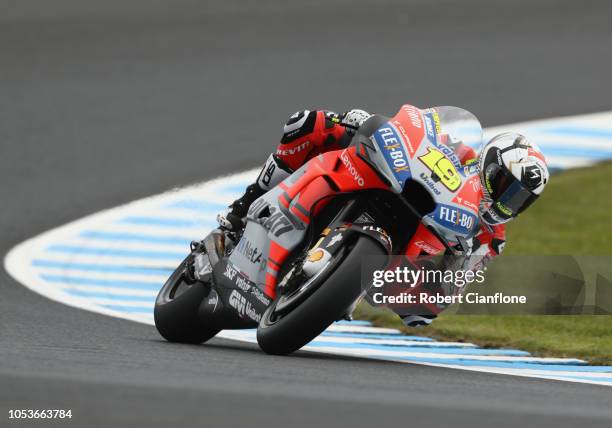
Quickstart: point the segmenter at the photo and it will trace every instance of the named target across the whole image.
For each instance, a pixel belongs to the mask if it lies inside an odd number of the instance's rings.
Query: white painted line
[[[101,266],[128,266],[157,269],[165,269],[174,270],[182,260],[181,256],[173,257],[169,257],[161,259],[149,259],[141,257],[127,257],[115,256],[111,254],[78,254],[55,252],[46,252],[43,258],[36,260],[43,260],[52,261],[69,266],[83,264]]]
[[[460,342],[423,341],[421,341],[394,339],[377,339],[359,338],[332,336],[319,336],[316,340],[317,343],[347,343],[370,344],[377,345],[400,346],[420,347],[427,348],[433,347],[446,348],[463,348],[467,349],[472,348],[477,348],[475,344]],[[329,332],[332,329],[328,329]]]
[[[359,333],[366,333],[389,334],[402,334],[399,330],[395,329],[385,328],[376,328],[375,331],[372,327],[357,325],[348,325],[344,324],[342,325],[333,325],[329,327],[327,331],[334,332]]]
[[[122,296],[149,297],[155,299],[159,291],[152,290],[152,291],[133,289],[128,289],[111,287],[101,286],[91,286],[67,284],[64,284],[64,290],[69,293],[72,290],[80,292],[97,293],[105,293],[109,295]],[[161,283],[158,287],[161,288]],[[94,301],[92,298],[92,302]]]
[[[156,243],[147,242],[145,243],[133,240],[124,241],[118,240],[97,239],[93,238],[84,238],[78,237],[66,241],[64,245],[77,247],[81,247],[87,249],[95,249],[112,252],[114,250],[141,250],[146,249],[146,251],[163,252],[184,253],[189,240],[185,240],[182,242]]]
[[[566,364],[580,364],[585,362],[578,359],[525,357],[503,356],[468,355],[462,354],[438,354],[434,352],[429,353],[425,352],[414,352],[399,350],[395,350],[391,347],[387,350],[360,348],[355,348],[328,346],[318,346],[306,345],[303,349],[338,355],[345,355],[366,357],[368,356],[391,357],[408,357],[438,359],[451,359],[477,361],[499,361],[517,363],[517,362],[540,363],[551,364],[555,363]]]
[[[36,272],[41,275],[60,276],[69,280],[72,278],[83,278],[93,280],[124,281],[125,282],[133,281],[142,282],[147,282],[163,284],[169,276],[164,273],[153,275],[143,275],[135,273],[117,273],[106,271],[96,272],[71,268],[69,271],[63,268],[53,267],[46,267],[42,268],[38,268],[36,268]]]

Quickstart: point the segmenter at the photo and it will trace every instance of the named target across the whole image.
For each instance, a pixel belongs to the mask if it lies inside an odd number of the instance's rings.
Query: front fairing
[[[436,107],[424,110],[405,104],[393,118],[377,118],[376,128],[364,140],[362,136],[360,150],[378,172],[386,178],[392,190],[400,195],[410,180],[418,182],[430,193],[437,207],[423,218],[423,222],[432,225],[449,241],[456,242],[458,236],[468,238],[474,235],[478,229],[478,208],[481,196],[481,191],[476,162],[465,163],[466,154],[472,153],[470,147],[478,147],[482,141],[482,129],[477,119],[468,111],[455,107]]]

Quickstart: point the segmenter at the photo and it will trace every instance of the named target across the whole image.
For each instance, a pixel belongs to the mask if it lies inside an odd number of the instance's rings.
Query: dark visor
[[[522,184],[510,171],[495,164],[491,164],[487,169],[487,178],[491,186],[490,191],[494,203],[505,215],[514,217],[530,206],[538,197]]]

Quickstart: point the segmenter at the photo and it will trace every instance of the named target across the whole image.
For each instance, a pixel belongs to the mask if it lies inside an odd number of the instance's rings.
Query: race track
[[[406,101],[417,105],[456,104],[474,111],[486,126],[533,119],[611,110],[612,59],[611,5],[606,2],[512,1],[382,1],[241,2],[151,1],[43,1],[11,2],[0,0],[0,196],[1,254],[27,238],[79,217],[169,189],[258,165],[278,140],[282,122],[298,108],[321,107],[340,110],[354,106],[387,114]],[[107,426],[118,423],[136,426],[256,426],[290,424],[294,426],[430,425],[477,426],[611,426],[612,393],[605,387],[303,353],[287,358],[264,356],[255,346],[220,339],[203,346],[170,345],[160,340],[155,328],[63,306],[33,293],[0,272],[0,418],[6,418],[8,408],[71,408],[75,426]]]

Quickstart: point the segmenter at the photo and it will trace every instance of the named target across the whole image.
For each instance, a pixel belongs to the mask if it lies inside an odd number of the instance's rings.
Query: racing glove
[[[341,117],[340,123],[344,126],[355,129],[359,128],[368,118],[372,116],[372,115],[363,110],[359,109],[351,109],[343,114]]]

